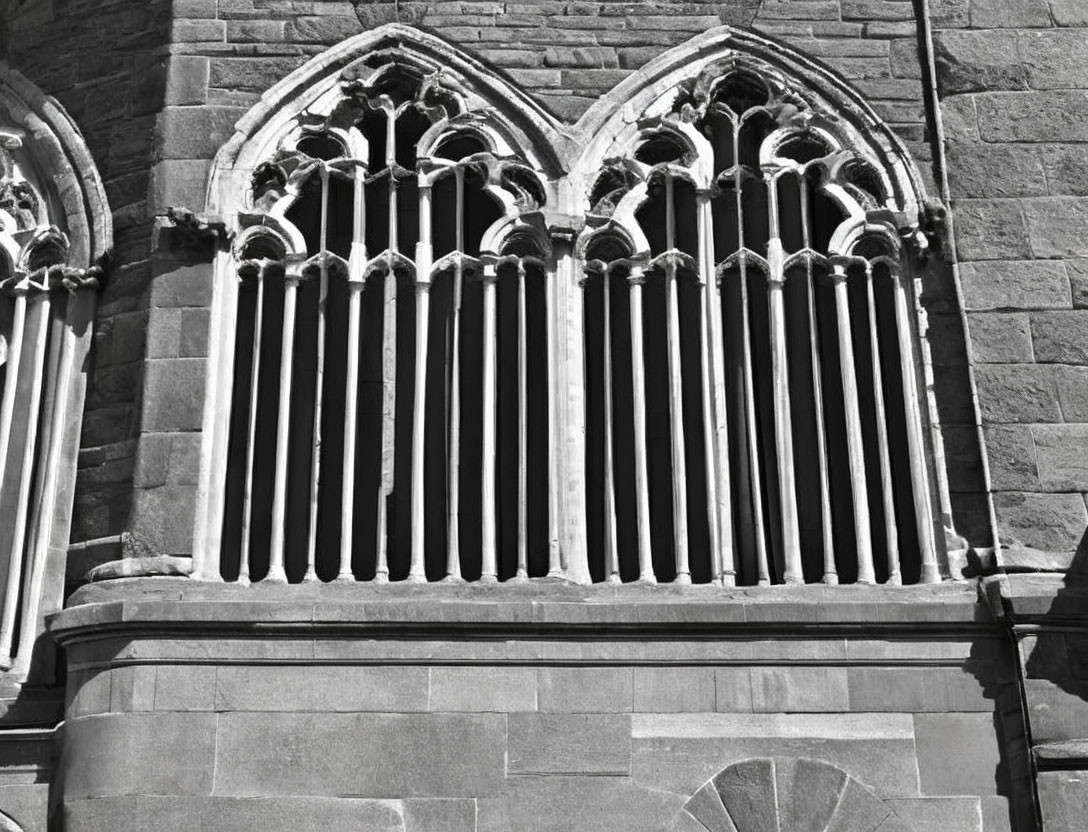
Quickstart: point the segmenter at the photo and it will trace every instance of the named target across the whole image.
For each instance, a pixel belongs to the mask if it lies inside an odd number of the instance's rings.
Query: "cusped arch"
[[[508,141],[513,151],[553,177],[562,172],[561,153],[556,151],[557,122],[527,94],[478,60],[436,36],[402,24],[391,23],[347,39],[297,69],[266,92],[259,103],[238,122],[234,135],[220,150],[213,163],[207,198],[207,212],[227,217],[246,207],[242,200],[250,188],[250,179],[259,165],[268,159],[294,128],[310,114],[326,118],[331,115],[352,83],[374,71],[373,60],[385,54],[387,64],[415,73],[426,83],[472,100],[468,111],[493,113],[493,117],[472,119],[471,130],[490,129]]]
[[[867,787],[841,769],[827,762],[806,758],[776,757],[748,759],[729,766],[717,774],[692,795],[671,827],[672,832],[820,832],[846,830],[853,832],[911,832],[911,827]]]
[[[36,224],[43,228],[53,227],[67,238],[64,265],[85,269],[100,263],[112,246],[112,218],[102,181],[89,151],[75,123],[54,99],[46,95],[19,72],[0,60],[0,179],[25,181],[43,205]]]
[[[769,85],[785,103],[775,115],[781,120],[795,115],[815,129],[835,137],[843,146],[853,148],[886,178],[888,202],[905,215],[905,224],[914,224],[926,195],[924,181],[905,144],[866,101],[846,80],[796,49],[762,35],[722,26],[707,31],[665,52],[620,83],[585,112],[574,128],[582,152],[575,168],[588,178],[600,170],[616,140],[627,134],[635,136],[645,127],[641,119],[664,117],[675,104],[677,90],[695,107],[712,96],[715,83],[725,76],[747,75]],[[790,111],[790,100],[795,101],[797,113]]]

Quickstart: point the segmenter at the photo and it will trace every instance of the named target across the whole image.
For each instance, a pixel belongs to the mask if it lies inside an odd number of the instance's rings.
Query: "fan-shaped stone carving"
[[[792,758],[763,758],[747,760],[728,767],[712,778],[690,798],[672,828],[672,832],[836,832],[910,832],[910,828],[877,796],[842,770],[825,762]]]

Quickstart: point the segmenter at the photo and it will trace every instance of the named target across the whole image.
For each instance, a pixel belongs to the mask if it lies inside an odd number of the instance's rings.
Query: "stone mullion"
[[[516,266],[517,315],[518,423],[518,499],[517,522],[517,570],[515,578],[519,580],[528,580],[528,473],[527,469],[528,439],[527,339],[526,322],[526,283],[527,277],[524,259],[518,259]]]
[[[341,496],[341,524],[338,581],[353,581],[352,557],[355,511],[355,480],[358,410],[359,348],[362,292],[365,284],[365,266],[367,261],[365,199],[365,169],[357,163],[353,175],[353,235],[348,268],[348,319],[345,386],[345,407],[343,449],[344,460]]]
[[[452,307],[450,363],[447,491],[448,495],[447,514],[447,557],[446,578],[451,581],[461,581],[459,534],[461,416],[460,369],[461,307],[463,299],[464,255],[465,251],[464,230],[464,169],[458,166],[455,170],[455,249],[458,253],[454,266]]]
[[[426,582],[425,559],[425,494],[424,471],[426,386],[426,378],[432,257],[431,216],[431,186],[421,183],[419,189],[419,240],[416,245],[415,267],[416,271],[415,292],[416,310],[414,394],[411,452],[411,502],[412,536],[410,567],[408,581],[418,583]],[[395,240],[395,233],[391,230],[391,235]]]
[[[242,522],[238,581],[248,583],[250,574],[250,556],[253,504],[252,496],[257,435],[257,423],[259,404],[259,387],[264,310],[265,285],[268,263],[260,261],[254,270],[254,279],[256,283],[256,301],[252,347],[253,352],[251,361],[246,453],[243,493]]]
[[[713,578],[727,586],[735,586],[736,574],[733,544],[732,503],[728,457],[728,436],[725,397],[724,366],[720,296],[714,265],[713,244],[713,219],[710,193],[705,192],[698,195],[698,228],[701,284],[701,305],[700,324],[704,437],[707,487],[708,519],[712,552]]]
[[[321,465],[322,427],[321,423],[323,408],[326,322],[326,312],[329,284],[327,240],[328,242],[329,170],[323,165],[319,170],[321,181],[321,198],[319,252],[319,293],[317,315],[315,384],[311,449],[311,467],[307,556],[307,565],[303,580],[307,582],[317,581],[316,565]]]
[[[875,582],[863,440],[849,305],[846,283],[847,276],[845,268],[841,263],[834,263],[833,275],[837,320],[840,370],[842,378],[847,439],[847,448],[854,513],[854,528],[857,551],[858,571],[857,582],[871,584]]]
[[[293,377],[294,337],[298,287],[301,277],[298,264],[289,264],[285,276],[284,305],[281,339],[280,381],[278,406],[271,536],[269,568],[265,581],[287,582],[284,566],[284,548],[286,528],[286,500],[288,449],[290,425],[290,411]]]
[[[482,549],[481,582],[493,582],[497,581],[496,511],[496,369],[496,290],[497,272],[495,264],[487,263],[483,271],[483,370],[482,374],[483,416],[482,461]]]
[[[789,386],[784,296],[784,253],[780,234],[776,176],[772,171],[766,174],[770,235],[768,246],[768,260],[770,271],[768,286],[768,296],[772,387],[774,396],[774,425],[782,533],[785,567],[783,577],[784,583],[804,583],[801,559],[799,523],[796,496],[792,428],[792,411]]]
[[[921,583],[936,583],[941,580],[936,559],[936,544],[934,532],[930,488],[921,420],[912,338],[905,283],[907,277],[897,269],[893,269],[891,275],[895,301],[896,324],[907,426],[907,439],[913,498],[919,543],[921,550]]]
[[[676,258],[673,251],[676,245],[676,222],[673,177],[669,174],[665,175],[666,215],[665,305],[666,311],[669,395],[671,430],[672,498],[676,583],[690,583],[689,546],[686,483],[686,468],[680,339]]]
[[[865,273],[870,348],[873,372],[872,379],[875,404],[879,461],[881,473],[881,484],[887,552],[888,584],[898,585],[902,582],[898,543],[898,531],[892,477],[889,440],[886,419],[886,409],[883,387],[883,372],[881,363],[880,342],[876,317],[877,312],[871,264],[866,264]]]
[[[815,303],[816,289],[816,277],[811,256],[805,258],[804,271],[806,283],[805,289],[813,387],[819,473],[823,568],[822,580],[825,584],[838,585],[838,576],[834,553],[833,527],[827,445],[825,410],[823,396],[823,379],[819,329]],[[808,179],[803,174],[798,177],[803,246],[806,251],[812,251],[812,221],[809,202]]]
[[[27,406],[27,429],[22,457],[18,464],[16,512],[11,521],[13,530],[8,558],[8,570],[3,607],[0,611],[0,670],[11,666],[17,612],[19,607],[20,589],[23,579],[24,550],[26,536],[34,455],[36,447],[46,363],[46,349],[51,311],[51,292],[48,273],[42,273],[43,284],[31,283],[29,277],[23,279],[22,298],[26,299],[26,290],[33,288],[41,292],[40,300],[36,306],[37,328],[32,349],[32,366],[38,370],[33,374]],[[5,402],[9,388],[13,396],[18,395],[13,386],[5,383]],[[24,313],[24,339],[26,317]]]
[[[48,416],[49,429],[44,438],[48,445],[42,449],[39,462],[41,481],[30,526],[29,555],[27,559],[18,648],[14,667],[17,676],[25,677],[29,668],[40,624],[39,612],[45,585],[51,535],[52,514],[58,489],[67,421],[68,394],[76,368],[76,354],[79,337],[76,330],[81,321],[80,304],[76,301],[81,294],[97,291],[97,280],[87,276],[80,269],[63,277],[63,285],[69,294],[66,304],[59,354],[56,358],[56,373],[52,409]],[[51,322],[50,307],[46,306],[42,314],[43,329],[47,331]],[[36,392],[39,396],[45,365],[38,363],[42,371],[36,374],[38,379]],[[10,653],[10,644],[3,644],[0,661]],[[28,469],[24,475],[28,481],[31,475]],[[87,322],[93,318],[92,312],[86,316]]]
[[[631,268],[629,279],[630,300],[629,305],[631,339],[634,418],[635,472],[636,503],[640,582],[657,583],[652,561],[646,426],[644,349],[642,289],[645,281],[643,267],[636,265]]]
[[[605,541],[604,552],[606,581],[613,583],[621,582],[616,540],[617,534],[614,481],[613,394],[612,386],[613,370],[613,362],[611,338],[611,312],[610,267],[605,265],[601,274],[603,293],[603,320],[604,338],[603,361],[604,393],[604,518]]]

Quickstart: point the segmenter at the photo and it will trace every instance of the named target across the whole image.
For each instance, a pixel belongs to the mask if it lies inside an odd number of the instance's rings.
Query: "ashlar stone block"
[[[998,775],[1003,765],[992,714],[982,713],[949,713],[945,714],[915,714],[914,719],[918,765],[922,793],[927,796],[992,795],[997,793]]]
[[[505,773],[506,716],[487,714],[377,714],[221,713],[215,764],[217,794],[240,796],[281,795],[331,796],[348,794],[363,797],[438,797],[495,796],[502,792]]]
[[[1004,540],[1013,539],[1029,547],[1050,551],[1072,551],[1076,549],[1088,525],[1088,515],[1082,495],[1065,493],[1043,494],[1024,492],[1002,492],[994,495],[994,505],[997,516],[999,532]]]
[[[630,774],[631,756],[631,739],[630,716],[617,714],[520,714],[509,714],[508,723],[507,773],[512,775],[529,774],[570,774],[624,776]]]

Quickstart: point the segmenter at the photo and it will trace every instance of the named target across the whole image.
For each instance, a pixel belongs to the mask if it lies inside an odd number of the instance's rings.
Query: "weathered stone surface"
[[[715,710],[716,695],[715,690],[715,669],[700,667],[638,667],[633,670],[633,710],[637,712],[709,712]]]
[[[801,759],[779,758],[775,760],[775,795],[780,828],[794,830],[798,832],[822,832],[835,812],[846,783],[846,774],[839,769],[809,760]]]
[[[736,832],[736,828],[722,803],[721,797],[713,781],[698,790],[685,804],[685,811],[682,815],[688,815],[700,821],[694,825],[699,832],[708,829],[720,829],[729,832]],[[682,820],[678,827],[682,830],[691,824],[685,824]]]
[[[729,816],[742,821],[747,829],[757,832],[774,832],[778,827],[777,808],[773,799],[774,791],[774,762],[769,759],[758,759],[731,766],[714,778],[713,782]]]
[[[502,712],[535,711],[537,706],[537,669],[530,667],[436,667],[430,669],[430,682],[428,708],[432,711],[451,711]]]
[[[144,405],[143,426],[146,431],[184,431],[199,430],[203,414],[203,397],[205,382],[205,360],[196,358],[149,360],[145,368]]]
[[[946,139],[949,143],[968,142],[981,142],[975,96],[963,94],[946,97],[941,102]]]
[[[405,832],[477,832],[476,820],[477,810],[476,800],[469,798],[464,799],[412,799],[400,801],[403,808]]]
[[[1069,680],[1058,682],[1045,679],[1024,679],[1023,684],[1032,742],[1049,742],[1083,738],[1086,733],[1084,727],[1088,718],[1088,682]]]
[[[188,159],[211,158],[233,133],[234,125],[245,112],[243,108],[218,106],[200,106],[196,107],[166,107],[159,116],[156,125],[156,136],[157,160],[162,159]]]
[[[1046,0],[971,0],[970,9],[970,22],[973,27],[982,28],[997,28],[1004,27],[1011,28],[1045,26],[1050,26],[1050,11]]]
[[[882,824],[890,817],[891,811],[888,806],[862,787],[856,780],[850,780],[847,784],[834,815],[825,832],[861,832],[865,830],[872,832],[883,828]]]
[[[1088,26],[1088,9],[1078,0],[1050,0],[1051,12],[1055,23],[1059,26]]]
[[[294,42],[317,43],[331,45],[357,34],[361,29],[361,25],[356,16],[321,15],[310,17],[306,16],[294,18],[287,23],[285,30],[286,39]]]
[[[170,713],[98,715],[69,721],[65,727],[65,754],[61,762],[67,800],[152,793],[207,795],[211,790],[216,751],[216,715],[209,713],[174,714]],[[110,760],[110,765],[99,764],[100,760]]]
[[[1088,791],[1084,787],[1088,772],[1082,771],[1053,771],[1038,773],[1037,780],[1040,808],[1045,830],[1057,832],[1071,832],[1083,828],[1084,818],[1088,816]]]
[[[1071,423],[1088,422],[1088,368],[1077,366],[1054,365],[1052,369],[1058,393],[1058,397],[1064,421]]]
[[[954,205],[958,251],[961,259],[968,261],[1018,259],[1032,256],[1032,249],[1024,219],[1022,206],[1019,200],[961,200]]]
[[[1029,84],[1032,89],[1088,89],[1088,40],[1082,31],[1065,31],[1051,29],[1019,33],[1019,55],[1029,78]]]
[[[220,667],[216,681],[215,708],[222,711],[422,712],[427,709],[428,669],[419,667],[341,666],[243,666]]]
[[[849,694],[851,710],[866,712],[943,712],[951,710],[991,712],[994,703],[985,697],[982,683],[965,670],[944,668],[853,667],[848,669]]]
[[[975,99],[979,130],[986,140],[997,142],[1022,142],[1035,141],[1058,142],[1077,142],[1088,141],[1088,92],[1071,90],[1033,92],[996,92],[977,95]]]
[[[268,794],[330,796],[348,794],[365,797],[427,797],[494,796],[500,792],[505,768],[505,718],[495,714],[301,714],[225,713],[220,715],[215,765],[217,794],[240,796],[259,796]]]
[[[726,713],[751,713],[753,709],[753,697],[750,667],[738,666],[740,667],[720,667],[715,670],[716,711]]]
[[[758,713],[844,711],[849,709],[846,668],[804,667],[751,667],[753,710]]]
[[[1039,258],[1076,257],[1088,256],[1088,245],[1083,230],[1088,221],[1088,198],[1057,197],[1053,198],[1024,200],[1024,215],[1030,238],[1031,248],[1034,256]]]
[[[968,322],[973,357],[977,363],[993,363],[997,364],[1018,363],[1032,363],[1035,359],[1032,347],[1032,335],[1028,315],[1016,313],[968,313]]]
[[[1031,428],[1036,451],[1040,483],[1043,490],[1054,491],[1075,491],[1088,492],[1088,425],[1038,425]]]
[[[1088,517],[1083,498],[1080,494],[1037,494],[1025,492],[1006,492],[994,494],[994,504],[997,516],[999,531],[1004,539],[1010,538],[1033,548],[1050,551],[1072,551],[1077,547],[1088,523]]]
[[[950,187],[955,198],[966,198],[1038,196],[1048,193],[1048,174],[1044,171],[1043,154],[1035,145],[1014,144],[996,145],[973,141],[949,141],[946,151]]]
[[[209,59],[201,56],[174,55],[169,58],[164,103],[168,106],[184,106],[199,105],[206,102],[209,82]]]
[[[939,32],[934,38],[934,51],[939,89],[942,95],[993,90],[1025,90],[1029,88],[1028,81],[1029,72],[1020,59],[1017,52],[1018,40],[1015,31],[953,31]]]
[[[952,795],[989,795],[997,793],[998,773],[1002,764],[992,714],[982,713],[950,713],[946,714],[917,714],[914,718],[918,763],[922,793],[929,796]]]
[[[325,798],[272,796],[257,798],[205,797],[199,799],[158,795],[141,795],[137,797],[71,802],[65,805],[65,829],[80,832],[108,829],[129,832],[138,830],[196,828],[210,832],[245,832],[257,828],[271,832],[298,830],[364,829],[368,832],[422,832],[420,825],[406,826],[406,813],[401,800],[364,800],[347,797]],[[434,832],[463,832],[456,827],[433,826]]]
[[[0,810],[18,824],[22,832],[46,832],[49,809],[49,787],[47,783],[13,783],[0,786]]]
[[[984,428],[987,456],[993,488],[998,491],[1015,490],[1036,491],[1041,490],[1036,459],[1036,452],[1031,426],[999,426],[991,425]]]
[[[164,665],[156,668],[155,697],[155,711],[209,711],[215,709],[217,668],[213,666],[187,665]]]
[[[913,725],[910,716],[885,712],[881,714],[726,714],[632,715],[633,748],[632,777],[651,788],[664,789],[680,794],[691,794],[724,767],[753,757],[803,757],[824,761],[841,768],[880,795],[918,795],[918,772]]]
[[[533,774],[577,774],[627,776],[630,772],[631,758],[631,737],[630,716],[615,714],[509,714],[507,734],[507,773],[512,775]]]
[[[887,802],[888,807],[907,824],[907,827],[915,832],[983,832],[980,797],[933,798],[929,797],[914,799],[892,799]]]
[[[1048,192],[1055,196],[1065,195],[1082,196],[1088,195],[1088,159],[1079,145],[1053,145],[1045,148],[1043,156]]]
[[[597,712],[631,712],[633,700],[633,676],[631,668],[541,668],[538,672],[538,706],[540,711],[562,711],[574,713]]]
[[[133,509],[130,521],[130,532],[134,541],[150,552],[168,555],[184,555],[192,553],[193,513],[195,509],[195,486],[170,485],[151,489],[139,489],[133,493]]]
[[[155,699],[156,670],[154,666],[130,666],[115,667],[111,672],[110,711],[116,713],[139,711],[150,711],[154,709]]]
[[[523,775],[508,779],[509,789],[506,811],[507,826],[496,826],[492,820],[484,828],[487,832],[516,829],[520,832],[569,832],[574,829],[599,830],[603,832],[629,832],[636,829],[665,829],[667,823],[679,813],[685,797],[656,789],[651,785],[641,786],[623,777],[583,777],[556,775],[543,776]]]
[[[1056,422],[1061,420],[1061,410],[1055,398],[1054,379],[1036,365],[984,365],[976,368],[976,379],[981,414],[984,424]]]
[[[1088,314],[1078,311],[1033,313],[1031,317],[1031,331],[1035,352],[1035,360],[1041,363],[1088,364]]]

